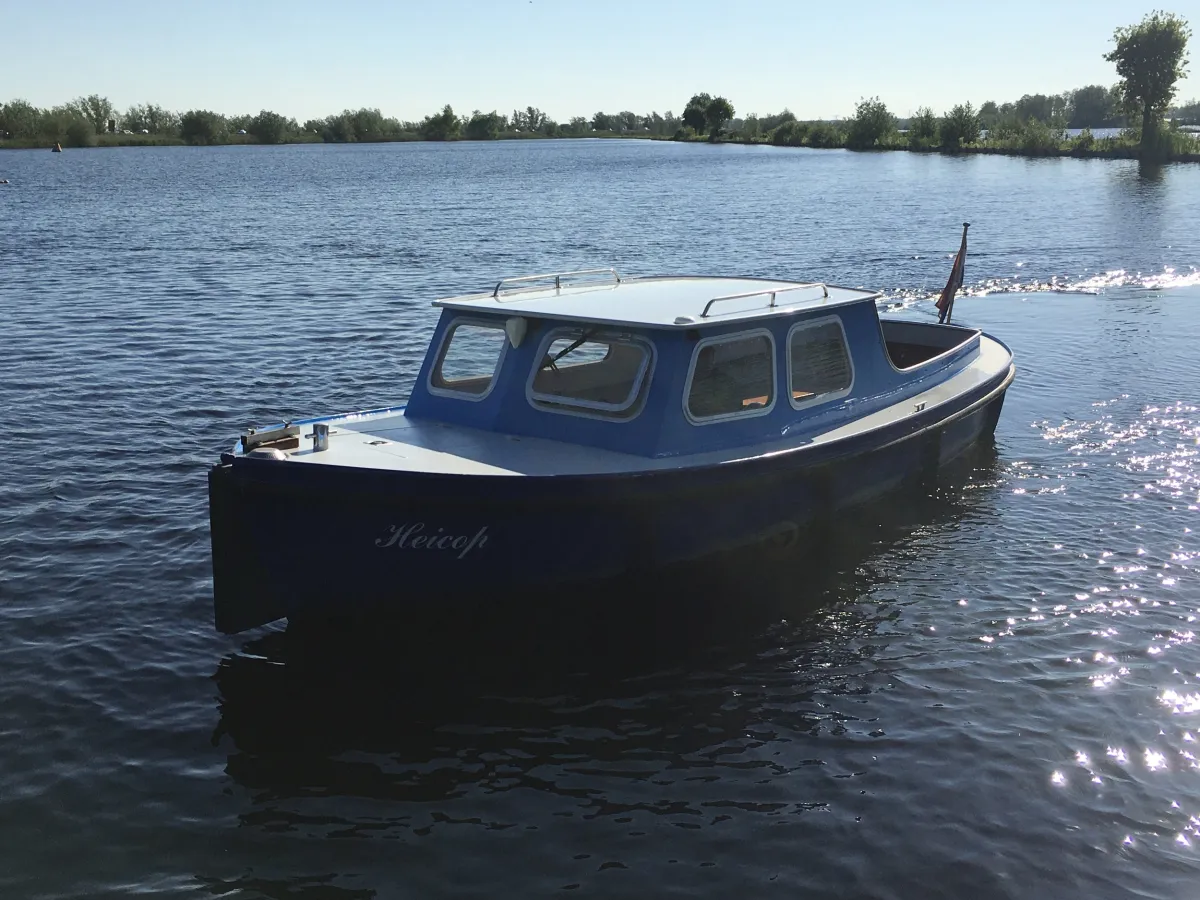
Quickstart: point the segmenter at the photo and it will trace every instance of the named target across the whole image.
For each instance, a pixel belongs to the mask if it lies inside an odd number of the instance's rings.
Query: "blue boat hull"
[[[1012,369],[946,408],[938,408],[856,438],[723,464],[626,475],[529,477],[517,476],[458,476],[294,464],[243,458],[213,466],[209,478],[216,628],[230,634],[286,617],[293,621],[437,608],[467,612],[508,599],[544,597],[551,586],[636,583],[667,567],[703,561],[740,548],[787,545],[806,527],[850,506],[867,501],[913,478],[928,478],[994,432]]]

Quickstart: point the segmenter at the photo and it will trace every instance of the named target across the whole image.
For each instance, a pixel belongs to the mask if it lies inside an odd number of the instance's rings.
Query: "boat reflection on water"
[[[468,785],[527,776],[548,759],[535,748],[545,744],[549,758],[609,759],[631,750],[632,742],[610,740],[613,730],[639,734],[640,749],[680,757],[745,731],[746,719],[721,709],[731,684],[771,674],[779,653],[789,654],[787,677],[798,692],[817,690],[825,679],[844,677],[847,664],[859,669],[880,646],[867,638],[894,613],[877,600],[863,601],[873,588],[889,580],[916,543],[932,534],[950,552],[954,528],[966,517],[988,514],[999,474],[990,441],[931,486],[912,486],[835,523],[772,542],[684,577],[678,573],[648,581],[644,590],[600,597],[537,595],[478,614],[305,630],[291,627],[256,638],[221,662],[214,676],[220,691],[220,724],[214,740],[232,739],[227,771],[236,781],[279,798],[289,795],[377,797],[418,802],[457,797]],[[681,715],[678,703],[689,707],[686,717],[706,723],[705,729],[672,729],[663,723]],[[344,758],[353,750],[385,754],[388,761]]]

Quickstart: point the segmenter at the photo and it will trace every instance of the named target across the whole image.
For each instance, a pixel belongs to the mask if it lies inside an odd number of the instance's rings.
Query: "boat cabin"
[[[517,437],[546,439],[653,459],[802,440],[922,393],[980,353],[979,331],[959,327],[879,319],[875,292],[823,284],[752,278],[700,277],[621,278],[613,269],[503,279],[488,293],[436,301],[442,312],[404,415],[410,422],[433,422]]]

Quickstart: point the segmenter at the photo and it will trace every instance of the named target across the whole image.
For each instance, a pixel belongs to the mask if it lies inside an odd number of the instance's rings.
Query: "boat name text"
[[[446,533],[443,527],[430,532],[424,522],[389,526],[389,534],[375,540],[375,546],[385,548],[448,551],[458,551],[457,558],[462,559],[473,550],[483,548],[488,541],[488,526],[483,526],[473,535],[458,535]]]

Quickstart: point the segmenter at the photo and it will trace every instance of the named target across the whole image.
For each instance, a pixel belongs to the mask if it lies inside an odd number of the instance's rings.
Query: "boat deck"
[[[801,442],[808,446],[834,442],[893,424],[923,409],[931,410],[992,380],[1008,368],[1011,357],[1005,346],[983,335],[979,353],[967,366],[946,380],[861,418],[800,439],[789,437],[754,447],[679,456],[651,458],[540,438],[509,435],[428,420],[412,419],[396,410],[319,419],[330,426],[328,449],[314,453],[310,441],[302,438],[297,449],[286,451],[289,462],[458,475],[532,476],[629,474],[716,464],[790,449]]]

